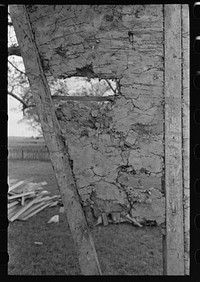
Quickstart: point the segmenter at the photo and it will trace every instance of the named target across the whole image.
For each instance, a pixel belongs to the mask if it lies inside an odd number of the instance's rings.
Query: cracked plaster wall
[[[158,224],[164,222],[164,199],[161,189],[161,179],[163,167],[163,108],[162,104],[163,96],[163,18],[162,5],[124,5],[110,6],[102,5],[98,6],[70,5],[35,5],[27,6],[36,42],[46,74],[57,78],[75,76],[81,76],[117,79],[119,90],[114,101],[104,102],[60,102],[57,106],[56,112],[63,132],[68,143],[72,166],[83,205],[92,207],[93,214],[97,217],[103,212],[110,213],[114,211],[124,214],[129,212],[132,216],[149,220],[156,220]]]

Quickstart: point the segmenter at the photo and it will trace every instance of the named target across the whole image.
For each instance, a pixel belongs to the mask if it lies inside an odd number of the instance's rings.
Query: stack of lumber
[[[39,212],[47,207],[55,206],[59,203],[60,195],[49,196],[50,192],[49,192],[42,187],[47,184],[45,181],[38,183],[32,182],[33,178],[31,178],[21,181],[14,179],[8,179],[9,186],[8,197],[8,218],[11,223],[17,219],[20,220],[26,220]]]

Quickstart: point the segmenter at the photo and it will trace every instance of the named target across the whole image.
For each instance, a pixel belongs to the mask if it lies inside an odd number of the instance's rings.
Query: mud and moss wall
[[[73,76],[96,77],[116,80],[117,86],[117,93],[112,101],[104,102],[78,102],[74,101],[60,102],[55,109],[69,148],[72,167],[83,205],[91,207],[93,213],[96,217],[103,212],[110,213],[114,211],[124,214],[129,212],[133,217],[144,218],[148,220],[156,220],[158,224],[164,221],[164,199],[161,189],[161,180],[163,168],[163,46],[163,16],[162,5],[98,5],[87,6],[81,5],[33,5],[27,7],[36,42],[46,74],[58,78],[65,78]]]

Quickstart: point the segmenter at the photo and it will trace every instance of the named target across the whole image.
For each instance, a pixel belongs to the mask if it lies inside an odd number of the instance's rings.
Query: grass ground
[[[65,215],[60,213],[60,223],[47,223],[52,216],[59,213],[59,207],[51,207],[42,211],[26,221],[16,221],[9,224],[8,233],[8,250],[9,254],[8,275],[80,275],[80,271],[70,232]],[[147,227],[139,228],[125,223],[117,225],[111,224],[105,227],[99,226],[93,229],[92,233],[101,267],[104,275],[162,275],[162,244],[161,233],[157,227]],[[58,194],[58,190],[52,167],[50,162],[10,160],[8,164],[8,173],[10,178],[16,178],[22,180],[33,176],[35,182],[45,181],[49,184],[45,188],[53,194]],[[43,245],[37,245],[33,242],[43,242]]]

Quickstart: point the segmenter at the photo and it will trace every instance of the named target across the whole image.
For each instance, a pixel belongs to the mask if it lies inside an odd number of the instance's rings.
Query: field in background
[[[77,258],[74,250],[73,243],[67,221],[64,214],[60,214],[60,219],[59,223],[47,223],[50,218],[59,213],[59,206],[45,209],[26,221],[16,221],[9,224],[8,233],[8,250],[9,254],[8,275],[79,275],[80,271]],[[124,223],[117,225],[111,224],[105,227],[99,226],[93,229],[92,233],[102,270],[104,275],[162,275],[162,242],[160,230],[156,227],[145,227],[141,228],[132,226],[131,224]],[[44,162],[36,160],[9,160],[8,165],[8,174],[10,178],[15,178],[22,180],[26,179],[30,177],[34,177],[34,182],[46,181],[48,184],[45,188],[53,194],[59,194],[52,167],[49,161]],[[35,244],[35,242],[42,242],[42,245]]]
[[[8,147],[15,147],[19,146],[18,147],[24,146],[28,147],[26,146],[45,146],[44,141],[44,139],[42,137],[40,138],[22,137],[8,137]]]

